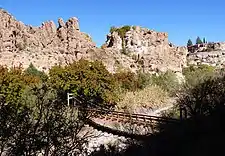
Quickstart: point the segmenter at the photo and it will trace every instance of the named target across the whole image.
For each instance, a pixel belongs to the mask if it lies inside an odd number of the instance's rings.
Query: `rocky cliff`
[[[188,52],[191,53],[204,52],[219,51],[224,51],[225,49],[225,42],[215,42],[217,43],[211,42],[213,43],[206,43],[198,44],[190,46],[188,46]]]
[[[187,49],[184,47],[177,47],[168,42],[168,34],[158,32],[144,28],[138,27],[128,27],[130,26],[112,29],[107,37],[107,41],[101,48],[97,48],[90,38],[90,36],[80,31],[78,19],[74,17],[65,22],[60,18],[57,26],[51,21],[45,22],[39,27],[34,27],[26,25],[21,22],[16,20],[14,17],[4,10],[0,8],[0,65],[17,66],[21,64],[24,68],[27,68],[31,62],[40,70],[48,71],[48,69],[57,64],[64,64],[84,58],[91,60],[101,60],[110,72],[114,72],[123,69],[129,69],[133,71],[142,70],[146,72],[152,72],[165,71],[169,69],[175,71],[181,71],[182,66],[186,66],[186,61]]]
[[[39,27],[35,27],[24,25],[22,22],[18,21],[11,15],[7,12],[1,8],[0,13],[0,59],[2,65],[13,66],[17,66],[22,64],[25,69],[31,62],[38,68],[45,71],[49,69],[52,65],[60,64],[64,64],[73,60],[76,60],[86,53],[87,50],[96,46],[91,40],[90,36],[84,33],[80,32],[78,21],[78,19],[74,17],[65,22],[60,18],[58,21],[58,27],[51,21],[45,22]]]
[[[179,47],[175,46],[168,41],[168,34],[164,33],[158,32],[137,26],[130,27],[126,25],[125,27],[115,28],[111,29],[111,33],[107,37],[107,41],[103,47],[105,47],[113,49],[132,59],[134,61],[130,64],[130,68],[139,68],[141,67],[144,71],[149,72],[155,72],[159,71],[164,72],[170,70],[180,72],[183,66],[186,66],[186,56],[188,52],[186,47]]]
[[[188,62],[188,64],[196,65],[201,64],[205,64],[218,67],[221,68],[225,67],[225,42],[218,42],[216,43],[211,43],[195,45],[188,47],[189,53],[187,58]]]

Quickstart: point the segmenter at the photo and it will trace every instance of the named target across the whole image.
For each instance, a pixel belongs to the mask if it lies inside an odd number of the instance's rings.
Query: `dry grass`
[[[125,93],[126,94],[121,96],[123,97],[122,100],[117,104],[118,109],[126,110],[130,112],[132,112],[136,108],[140,107],[151,108],[156,108],[161,107],[166,105],[169,99],[169,94],[161,88],[160,87],[155,85],[156,86],[150,85],[152,86],[148,86],[142,90],[137,91],[133,92],[129,92]]]

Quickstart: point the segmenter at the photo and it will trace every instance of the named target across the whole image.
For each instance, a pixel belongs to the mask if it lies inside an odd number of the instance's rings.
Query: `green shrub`
[[[143,89],[147,86],[151,84],[152,80],[151,82],[152,75],[148,73],[144,73],[140,71],[137,72],[138,86],[139,84],[138,88]]]
[[[90,62],[83,59],[68,65],[64,67],[58,66],[53,67],[49,72],[50,81],[49,81],[52,85],[53,87],[60,91],[60,94],[65,97],[66,97],[66,93],[71,92],[80,97],[82,96],[86,101],[90,101],[100,105],[103,104],[114,104],[117,99],[116,92],[116,84],[112,74],[110,74],[102,63],[98,61]]]
[[[125,26],[124,26],[120,28],[119,28],[116,30],[121,38],[124,39],[127,32],[130,31],[131,27],[127,25]]]
[[[127,25],[124,26],[119,28],[114,27],[114,26],[110,28],[110,33],[117,32],[118,32],[118,33],[122,40],[125,38],[126,32],[130,31],[131,30],[131,26]]]
[[[28,75],[40,77],[40,78],[42,81],[46,81],[48,78],[48,77],[44,72],[40,71],[31,63],[30,63],[29,67],[24,71],[26,75]]]
[[[175,73],[169,71],[165,73],[162,73],[157,76],[158,75],[153,75],[148,73],[144,73],[140,71],[138,71],[137,74],[130,72],[123,72],[115,73],[114,76],[117,81],[118,84],[119,82],[119,86],[126,91],[135,91],[139,89],[143,89],[147,86],[151,85],[154,86],[156,85],[160,87],[171,94],[172,95],[178,88],[179,90],[180,85],[176,77]]]
[[[6,155],[40,155],[41,152],[44,155],[73,155],[71,154],[78,155],[84,152],[83,144],[87,142],[87,136],[83,136],[79,133],[84,125],[84,118],[80,119],[78,112],[75,108],[71,107],[65,107],[60,103],[58,103],[56,99],[57,97],[54,90],[45,85],[40,85],[40,86],[30,88],[25,91],[20,101],[11,101],[5,104],[4,98],[0,97],[0,123],[1,129],[0,140],[0,152]]]
[[[171,71],[167,71],[166,73],[159,74],[158,76],[156,75],[152,75],[151,79],[150,80],[150,84],[151,84],[155,85],[154,84],[159,86],[166,91],[168,91],[172,96],[177,90],[178,88],[179,90],[180,85],[175,74]]]
[[[39,77],[27,75],[23,73],[21,68],[20,67],[16,68],[12,68],[9,70],[5,67],[0,66],[0,94],[4,99],[6,103],[13,102],[15,103],[20,100],[21,97],[24,91],[27,86],[32,86],[39,83],[40,81]]]
[[[121,53],[127,55],[126,48],[125,49],[125,45],[124,41],[125,43],[124,39],[127,32],[131,30],[131,26],[125,25],[125,26],[118,28],[114,27],[114,26],[110,28],[110,33],[117,32],[118,32],[118,34],[122,40],[122,49]]]
[[[139,86],[137,76],[133,73],[129,71],[124,71],[120,72],[116,73],[115,72],[114,77],[118,85],[119,86],[120,86],[123,91],[135,91],[137,90]]]
[[[135,26],[131,27],[135,30],[137,29],[137,26]]]
[[[183,69],[183,75],[185,76],[186,84],[186,85],[190,86],[194,86],[193,87],[200,83],[201,83],[208,79],[213,77],[214,75],[215,77],[216,68],[208,65],[202,65],[194,66],[192,65]]]
[[[150,108],[155,108],[162,107],[167,104],[169,97],[168,93],[160,87],[151,85],[152,86],[148,86],[142,90],[140,90],[133,92],[128,92],[123,94],[122,96],[122,100],[117,104],[118,109],[129,110],[127,111],[132,112],[136,109],[135,108],[141,107]]]
[[[178,101],[178,105],[184,106],[183,107],[187,109],[188,116],[195,117],[193,116],[211,115],[216,112],[213,111],[219,111],[217,112],[223,111],[225,110],[224,106],[225,100],[225,76],[219,76],[210,79],[206,79],[206,80],[202,82],[197,84],[193,87],[185,88],[180,94],[179,100]]]
[[[117,31],[117,28],[113,26],[110,28],[110,32],[112,35],[112,33]]]

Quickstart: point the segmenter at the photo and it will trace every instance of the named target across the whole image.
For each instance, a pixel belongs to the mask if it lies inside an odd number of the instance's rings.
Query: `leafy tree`
[[[197,37],[196,42],[196,44],[202,44],[203,43],[201,39],[199,38],[201,37]]]
[[[44,72],[40,71],[31,63],[30,63],[29,67],[25,70],[25,74],[28,75],[36,76],[41,78],[41,80],[45,81],[49,78],[48,77]]]
[[[21,68],[12,68],[9,70],[5,67],[0,66],[0,93],[3,97],[5,99],[6,103],[11,102],[15,102],[20,100],[20,98],[26,87],[30,86],[30,87],[40,82],[40,80],[39,78],[34,76],[26,75],[23,73]]]
[[[166,73],[162,73],[157,76],[158,75],[153,75],[152,74],[151,79],[150,81],[151,85],[157,85],[161,87],[162,89],[166,91],[172,95],[178,90],[180,86],[176,76],[172,71],[167,71]]]
[[[116,84],[112,74],[110,74],[102,63],[98,61],[91,62],[86,60],[82,59],[78,61],[68,65],[64,67],[58,66],[53,67],[49,72],[50,82],[52,86],[58,90],[60,95],[66,97],[66,93],[69,92],[75,93],[73,94],[78,97],[82,97],[86,101],[90,101],[95,103],[99,105],[106,104],[113,104],[115,103],[117,99],[116,92]]]
[[[87,143],[87,139],[92,136],[88,133],[85,135],[78,135],[84,125],[85,115],[80,116],[78,111],[74,108],[65,107],[60,103],[58,103],[57,97],[54,90],[45,85],[41,85],[27,90],[22,96],[21,100],[14,102],[12,101],[6,104],[4,98],[0,97],[0,124],[1,128],[0,139],[0,154],[3,155],[61,155],[76,155],[80,154],[84,152],[83,145]]]
[[[114,76],[118,85],[120,86],[123,91],[136,91],[140,85],[139,84],[137,77],[135,74],[129,71],[128,72],[126,71],[122,71],[124,72],[119,72],[114,74]]]
[[[194,116],[214,114],[215,116],[215,111],[219,111],[216,113],[223,112],[222,114],[224,114],[224,107],[225,98],[224,100],[225,88],[225,79],[224,75],[219,75],[219,76],[208,79],[203,82],[198,84],[194,87],[185,89],[184,92],[181,92],[181,95],[178,101],[178,104],[183,105],[186,109],[188,114],[193,117]]]
[[[185,77],[186,83],[189,87],[193,87],[199,84],[200,83],[202,83],[208,79],[214,76],[216,71],[215,67],[214,67],[207,65],[203,65],[193,66],[194,65],[187,67],[183,69],[183,73]]]
[[[204,43],[206,43],[205,36],[202,41]]]
[[[187,43],[187,46],[192,46],[193,44],[190,38]]]

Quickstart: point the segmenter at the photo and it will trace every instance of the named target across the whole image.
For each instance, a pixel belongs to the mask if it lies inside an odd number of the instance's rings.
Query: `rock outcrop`
[[[205,52],[220,51],[224,51],[225,49],[225,42],[218,42],[214,43],[209,43],[197,44],[192,46],[188,46],[188,52],[190,53]]]
[[[46,71],[52,66],[58,64],[64,64],[71,61],[79,59],[84,55],[85,55],[87,50],[91,48],[95,48],[95,43],[93,43],[89,35],[84,33],[80,32],[79,26],[78,19],[74,17],[69,19],[65,24],[61,17],[58,21],[59,25],[57,29],[56,25],[51,21],[45,22],[39,27],[34,27],[25,25],[21,22],[16,20],[14,17],[4,10],[0,8],[0,55],[1,65],[13,66],[17,66],[22,64],[25,69],[32,62],[38,69]]]
[[[58,21],[58,26],[55,25],[53,21],[44,22],[40,27],[33,27],[16,20],[14,17],[4,10],[0,8],[0,65],[15,66],[21,65],[25,68],[27,68],[31,62],[41,71],[48,71],[52,66],[60,64],[64,65],[73,61],[79,60],[81,58],[92,60],[98,60],[102,61],[110,72],[115,72],[124,69],[129,69],[134,72],[141,69],[145,72],[149,72],[153,73],[155,72],[171,70],[179,73],[182,69],[182,66],[186,65],[187,48],[183,47],[177,47],[168,42],[168,33],[162,33],[139,27],[126,27],[126,32],[122,32],[117,28],[108,35],[106,43],[101,48],[97,48],[94,42],[93,43],[90,36],[80,31],[78,19],[74,17],[65,22],[60,17]]]
[[[225,67],[225,42],[219,42],[215,43],[211,43],[199,44],[191,46],[188,47],[188,49],[189,53],[187,57],[188,63],[190,65],[195,65],[204,64],[212,66],[217,66],[215,67],[221,68]]]
[[[215,67],[221,68],[225,67],[225,50],[220,50],[218,51],[213,51],[207,52],[207,51],[192,53],[189,54],[187,58],[189,66],[190,65],[197,65],[204,64],[212,66],[217,66]]]
[[[107,37],[107,41],[103,47],[111,48],[115,51],[119,51],[126,56],[132,60],[129,64],[131,69],[135,69],[140,68],[147,72],[157,72],[159,71],[164,72],[168,70],[171,70],[175,72],[181,72],[183,66],[186,66],[186,56],[188,52],[186,47],[177,47],[168,42],[168,34],[164,33],[158,32],[137,26],[133,27],[130,27],[130,30],[126,31],[124,36],[122,38],[120,34],[120,29],[123,29],[123,27],[119,28],[115,28],[115,31],[112,31]],[[119,61],[123,64],[125,63]]]

